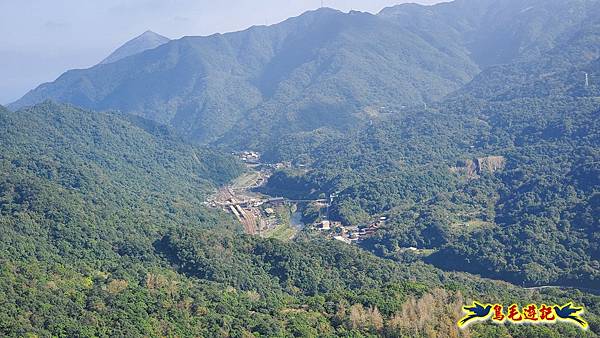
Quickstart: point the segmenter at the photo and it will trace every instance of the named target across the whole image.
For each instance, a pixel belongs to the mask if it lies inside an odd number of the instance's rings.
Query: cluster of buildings
[[[236,156],[243,162],[249,166],[253,168],[258,168],[262,171],[265,171],[270,173],[274,170],[279,170],[283,169],[292,168],[293,166],[291,162],[287,161],[276,163],[261,163],[261,153],[254,151],[243,151],[231,154]],[[303,168],[305,165],[299,165],[298,168]]]
[[[277,227],[280,221],[277,212],[278,208],[292,202],[307,202],[309,201],[289,201],[281,197],[270,197],[262,195],[250,194],[245,191],[251,188],[263,185],[274,171],[293,167],[292,162],[285,162],[270,164],[261,163],[261,154],[254,151],[242,151],[233,154],[237,156],[250,168],[259,173],[252,185],[234,190],[230,187],[223,188],[209,204],[214,207],[220,207],[234,215],[244,226],[246,233],[251,234],[260,234]],[[323,220],[313,225],[313,227],[329,238],[350,244],[359,242],[371,236],[385,224],[387,217],[380,217],[367,225],[353,226],[346,226],[339,222],[330,220],[328,211]],[[320,203],[322,208],[328,208],[336,197],[338,193],[333,193],[326,199],[311,201],[316,203]],[[297,166],[301,168],[305,166]]]
[[[365,226],[344,226],[341,222],[337,222],[328,220],[323,220],[315,225],[315,228],[327,236],[334,239],[348,244],[357,243],[371,236],[383,226],[385,225],[387,218],[382,216],[377,220]]]
[[[258,152],[250,151],[244,151],[237,154],[242,161],[249,164],[259,164],[260,162],[260,155]]]

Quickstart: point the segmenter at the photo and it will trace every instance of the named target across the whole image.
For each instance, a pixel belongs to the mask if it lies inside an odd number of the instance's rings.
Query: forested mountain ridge
[[[411,4],[394,6],[381,11],[378,15],[395,21],[400,25],[421,31],[433,37],[446,36],[460,41],[469,52],[471,59],[482,69],[495,65],[533,60],[559,45],[573,39],[583,30],[594,30],[593,25],[598,23],[598,0],[588,0],[546,1],[540,0],[484,0],[480,1],[458,0],[430,7]]]
[[[489,100],[506,100],[516,97],[545,97],[562,95],[571,96],[593,96],[597,92],[599,83],[598,74],[600,58],[600,11],[597,6],[587,7],[585,11],[588,17],[559,36],[551,47],[532,56],[519,58],[512,62],[489,67],[476,76],[474,80],[450,96],[454,97],[464,95]],[[588,82],[586,87],[586,73],[588,78]],[[584,4],[594,3],[591,1]],[[576,12],[573,10],[568,13]]]
[[[3,257],[13,257],[61,254],[66,263],[72,255],[79,257],[88,255],[102,257],[108,254],[104,246],[97,247],[88,230],[95,229],[104,236],[118,240],[114,247],[127,246],[129,236],[162,232],[161,224],[168,223],[172,217],[178,217],[180,222],[215,222],[213,214],[201,208],[203,200],[215,187],[238,175],[242,168],[234,160],[210,150],[201,149],[151,134],[114,115],[88,112],[47,102],[15,113],[5,111],[0,113],[1,125],[2,194],[3,232],[12,244],[3,243]],[[13,222],[36,225],[37,231],[57,241],[54,248],[37,248],[44,242],[32,241],[30,236],[22,236]],[[127,225],[133,227],[129,234],[117,235],[120,227]],[[21,240],[31,249],[26,252],[18,252]],[[78,247],[87,242],[85,249]]]
[[[393,215],[391,224],[365,245],[381,255],[403,259],[402,248],[413,247],[441,250],[427,259],[448,269],[465,270],[529,285],[558,284],[596,288],[600,276],[598,244],[598,163],[600,144],[598,117],[600,113],[598,30],[586,29],[577,33],[577,39],[568,40],[536,58],[488,68],[462,89],[426,109],[412,108],[387,117],[373,118],[369,126],[359,127],[344,135],[334,135],[327,138],[316,135],[302,146],[283,142],[272,151],[280,156],[291,154],[314,169],[303,175],[281,172],[271,183],[274,187],[309,187],[314,191],[341,192],[333,210],[341,220],[353,224],[365,223],[375,214],[388,213]],[[495,172],[473,176],[463,174],[468,161],[502,155],[506,165]]]
[[[29,336],[216,336],[328,336],[421,335],[424,331],[479,336],[526,335],[576,336],[580,331],[572,325],[558,324],[551,327],[533,327],[480,325],[461,334],[455,324],[459,314],[457,309],[470,299],[508,302],[519,299],[561,302],[566,295],[563,291],[541,292],[524,290],[501,282],[484,280],[463,274],[446,273],[421,263],[402,264],[379,258],[358,248],[321,240],[298,239],[299,243],[286,243],[242,235],[231,217],[202,207],[203,196],[216,186],[237,175],[241,169],[231,158],[185,143],[147,122],[107,113],[96,113],[48,102],[16,112],[0,109],[0,332],[6,337]],[[579,294],[570,298],[594,312],[600,304],[594,296]],[[413,303],[435,315],[416,323]],[[585,318],[595,326],[598,318],[592,315]],[[594,338],[594,331],[583,334]]]
[[[340,192],[331,210],[335,218],[354,225],[365,225],[373,219],[373,215],[387,215],[391,220],[377,235],[363,243],[366,248],[386,257],[406,259],[405,248],[412,247],[440,251],[427,259],[448,269],[464,270],[527,285],[574,285],[596,289],[600,277],[598,244],[599,228],[598,218],[599,136],[598,119],[600,100],[587,99],[524,99],[494,104],[471,102],[470,108],[460,105],[446,108],[439,112],[425,112],[379,123],[368,129],[329,141],[325,141],[313,151],[305,151],[316,159],[307,174],[279,172],[268,185],[280,193],[298,188],[289,195],[297,198],[310,191]],[[473,179],[452,168],[465,166],[465,161],[490,156],[504,156],[507,166],[492,174],[483,172]],[[464,112],[474,113],[474,117],[465,119]]]
[[[108,65],[102,64],[86,70],[70,70],[54,82],[42,85],[11,105],[12,109],[39,102],[47,98],[96,110],[117,109],[173,126],[188,138],[198,142],[213,142],[240,148],[262,149],[280,138],[323,130],[335,133],[362,123],[381,107],[394,110],[407,106],[438,100],[469,82],[483,69],[499,67],[498,72],[505,72],[499,64],[534,62],[536,58],[590,31],[596,31],[597,0],[541,1],[482,1],[460,0],[431,6],[406,4],[384,9],[378,15],[356,12],[344,13],[328,9],[316,10],[271,26],[253,27],[245,31],[201,37],[185,37]],[[578,39],[593,49],[594,41]],[[593,57],[593,51],[583,57]]]
[[[279,118],[285,108],[299,124],[293,130],[313,129],[323,124],[350,123],[355,119],[345,111],[354,111],[363,106],[387,102],[399,105],[438,99],[470,80],[479,69],[467,60],[466,52],[458,46],[447,46],[446,51],[440,51],[409,30],[371,14],[355,12],[348,14],[329,9],[320,9],[269,27],[253,27],[245,31],[205,37],[186,37],[111,64],[99,65],[86,70],[71,70],[52,83],[42,85],[11,106],[16,109],[48,98],[96,110],[116,109],[172,125],[193,139],[201,141],[213,140],[240,123],[251,125],[252,121],[245,123],[249,112],[264,120],[265,115],[274,114]]]

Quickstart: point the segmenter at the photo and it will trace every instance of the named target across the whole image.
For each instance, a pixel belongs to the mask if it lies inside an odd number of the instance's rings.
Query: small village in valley
[[[292,167],[290,162],[269,164],[261,162],[260,154],[252,151],[243,151],[235,154],[247,166],[247,171],[237,179],[229,185],[222,187],[207,200],[206,204],[213,208],[219,208],[233,215],[243,226],[246,234],[255,235],[268,238],[275,238],[283,240],[293,239],[299,231],[304,230],[312,231],[328,238],[350,244],[356,243],[371,236],[386,224],[387,217],[382,216],[375,219],[367,225],[345,225],[330,218],[329,209],[338,194],[330,194],[328,198],[318,199],[290,199],[278,196],[269,196],[258,191],[264,186],[275,171]],[[312,224],[305,224],[303,220],[302,209],[309,205],[314,209],[320,210],[319,216]]]

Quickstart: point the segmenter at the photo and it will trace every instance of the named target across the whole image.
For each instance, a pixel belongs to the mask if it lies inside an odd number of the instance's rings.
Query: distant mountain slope
[[[600,66],[600,6],[585,8],[584,13],[588,16],[583,20],[575,21],[580,23],[558,35],[551,48],[542,52],[539,48],[534,55],[527,57],[521,57],[514,62],[496,65],[487,68],[471,82],[451,95],[454,97],[466,95],[478,98],[493,99],[500,100],[512,97],[536,97],[558,95],[592,96],[592,92],[597,90]],[[588,73],[588,88],[585,87],[585,73]],[[600,4],[596,1],[587,1],[586,5],[591,3]],[[576,10],[566,11],[572,15]]]
[[[105,64],[112,63],[133,55],[143,52],[147,50],[153,49],[170,41],[170,39],[151,31],[146,31],[137,37],[127,42],[112,53],[99,64]]]
[[[410,27],[432,36],[444,36],[448,38],[459,39],[468,50],[472,59],[482,68],[494,65],[510,63],[518,60],[522,61],[535,59],[543,53],[572,38],[576,32],[586,29],[597,18],[599,1],[595,0],[476,0],[457,0],[449,3],[442,3],[432,7],[421,6],[412,4],[395,6],[382,10],[379,16],[393,20],[406,27]]]
[[[256,27],[240,32],[204,37],[186,37],[109,64],[102,64],[89,69],[68,71],[52,83],[43,84],[9,107],[16,108],[34,104],[49,98],[96,110],[115,109],[145,117],[174,127],[195,142],[209,142],[261,149],[282,138],[323,129],[341,132],[366,120],[383,107],[394,110],[438,100],[468,83],[483,70],[517,62],[528,63],[568,42],[584,41],[578,37],[597,31],[598,0],[459,0],[432,6],[405,4],[385,9],[377,15],[356,12],[344,13],[329,9],[313,11],[269,27]]]
[[[412,247],[439,250],[426,259],[444,268],[471,272],[528,285],[573,285],[595,289],[600,279],[600,229],[597,216],[599,212],[600,144],[600,29],[594,8],[584,26],[560,37],[555,46],[536,57],[523,56],[510,63],[488,67],[470,83],[440,102],[429,105],[427,109],[415,107],[392,114],[372,117],[370,123],[338,135],[315,133],[306,139],[297,137],[273,144],[270,152],[311,169],[307,171],[283,171],[276,174],[267,187],[271,191],[310,192],[338,192],[337,197],[330,209],[332,216],[349,224],[366,224],[376,215],[388,215],[389,222],[377,235],[362,244],[366,247],[384,256],[407,259],[403,248]],[[498,167],[478,173],[467,169],[472,162],[498,161]]]
[[[85,70],[71,70],[52,83],[42,85],[11,106],[15,108],[33,104],[48,98],[97,110],[114,109],[141,115],[176,127],[192,138],[201,141],[211,140],[242,124],[250,125],[272,120],[268,114],[275,114],[274,122],[291,121],[292,130],[312,129],[322,125],[342,126],[354,120],[353,112],[370,105],[406,105],[438,99],[469,81],[480,70],[469,60],[467,51],[455,42],[440,50],[411,30],[371,14],[355,12],[348,14],[323,8],[269,27],[254,27],[242,32],[204,37],[186,37],[111,64],[104,64]],[[246,122],[249,110],[261,120]]]

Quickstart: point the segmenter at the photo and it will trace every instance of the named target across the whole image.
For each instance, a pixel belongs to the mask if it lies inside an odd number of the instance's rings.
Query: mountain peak
[[[102,64],[106,64],[115,62],[127,57],[155,48],[171,40],[150,30],[148,30],[138,36],[127,42],[116,50],[100,63]]]
[[[151,30],[146,30],[146,31],[138,36],[139,37],[133,38],[136,39],[141,38],[156,37],[160,39],[167,39],[167,38]]]

